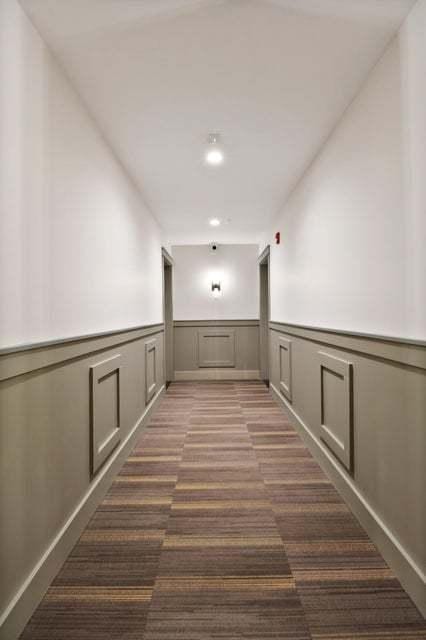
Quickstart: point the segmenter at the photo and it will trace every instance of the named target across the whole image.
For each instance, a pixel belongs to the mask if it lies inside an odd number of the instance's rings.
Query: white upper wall
[[[173,244],[204,244],[212,239],[208,219],[219,216],[228,223],[215,230],[214,240],[224,243],[258,243],[260,234],[273,222],[276,212],[337,121],[413,5],[412,0],[20,0],[39,30],[50,44],[121,159],[140,186]],[[226,158],[225,166],[213,168],[203,164],[208,133],[220,131]]]
[[[145,207],[139,193],[123,171],[75,93],[16,0],[0,0],[0,346],[9,346],[123,328],[162,321],[161,235],[159,227]]]
[[[404,174],[405,196],[404,206],[406,236],[406,301],[408,334],[426,339],[426,169],[426,6],[426,0],[419,0],[400,31],[401,72],[403,107]]]
[[[218,245],[218,253],[212,253],[209,245],[172,246],[172,255],[175,263],[173,275],[174,320],[247,319],[255,319],[259,318],[258,275],[258,245]],[[218,298],[212,297],[211,284],[215,279],[221,282],[222,295]]]
[[[426,340],[426,182],[424,178],[426,170],[426,69],[426,0],[421,0],[412,12],[398,37],[394,40],[320,153],[292,194],[270,232],[268,240],[271,244],[271,318],[276,321]],[[278,247],[273,242],[273,233],[281,230],[282,242]]]

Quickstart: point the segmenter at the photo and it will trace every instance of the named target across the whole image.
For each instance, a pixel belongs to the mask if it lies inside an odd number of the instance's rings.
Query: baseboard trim
[[[174,371],[174,381],[192,381],[215,380],[260,380],[260,370],[239,370],[228,368],[206,368],[206,369],[183,371]]]
[[[271,382],[270,389],[273,396],[282,406],[285,412],[324,471],[334,484],[381,553],[384,558],[424,617],[426,617],[426,577],[424,573],[400,542],[361,493],[353,480],[346,473],[332,455],[273,384]]]
[[[126,438],[117,449],[111,458],[107,461],[82,498],[70,516],[51,543],[6,609],[0,616],[0,640],[13,640],[17,639],[40,602],[48,588],[76,543],[91,517],[108,490],[114,477],[121,467],[131,450],[142,429],[148,422],[165,390],[164,384],[142,414]]]

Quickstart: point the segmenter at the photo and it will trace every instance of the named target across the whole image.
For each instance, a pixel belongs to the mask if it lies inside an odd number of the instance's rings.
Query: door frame
[[[166,387],[174,380],[174,336],[173,313],[173,274],[174,262],[171,256],[163,246],[162,248],[162,274],[163,296],[163,311],[164,333],[164,376]]]
[[[269,387],[270,374],[269,359],[269,333],[270,311],[270,245],[267,246],[258,258],[259,272],[259,340],[260,372],[261,378]]]

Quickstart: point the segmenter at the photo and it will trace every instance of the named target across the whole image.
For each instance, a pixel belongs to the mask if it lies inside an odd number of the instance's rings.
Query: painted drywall
[[[273,218],[289,189],[358,89],[414,0],[20,0],[60,57],[120,155],[152,203],[159,220],[170,235],[173,244],[204,244],[211,239],[208,219],[219,214],[232,222],[216,231],[214,240],[232,243],[258,242],[258,234]],[[215,170],[204,165],[205,140],[212,129],[221,131],[227,165]]]
[[[172,255],[175,263],[173,276],[174,308],[174,320],[255,319],[259,318],[259,294],[257,257],[258,253],[258,245],[253,244],[243,245],[219,245],[217,252],[213,253],[208,245],[172,246]],[[221,284],[221,295],[218,299],[212,296],[211,283],[217,279]]]
[[[405,197],[404,207],[406,236],[406,305],[408,330],[414,335],[426,340],[426,182],[425,178],[426,168],[426,32],[426,0],[419,0],[402,27],[399,37],[401,56],[401,76],[403,107],[404,172]]]
[[[161,234],[158,226],[144,204],[141,196],[118,163],[98,129],[16,0],[0,0],[0,346],[9,346],[159,322],[162,318],[161,261]]]
[[[426,167],[426,39],[426,0],[421,0],[366,81],[365,85],[289,198],[269,234],[271,246],[271,318],[276,321],[418,339],[426,339],[426,184],[424,178]],[[282,244],[273,245],[273,233],[281,230]]]

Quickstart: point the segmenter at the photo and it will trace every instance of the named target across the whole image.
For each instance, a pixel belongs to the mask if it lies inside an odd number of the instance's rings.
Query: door
[[[164,247],[162,251],[163,269],[163,306],[164,328],[164,352],[165,366],[164,368],[165,374],[166,385],[167,387],[174,378],[174,353],[173,336],[174,332],[173,325],[173,260]]]
[[[261,378],[269,387],[269,332],[270,310],[270,283],[269,276],[270,250],[269,245],[261,255],[259,259],[259,272],[260,294],[259,298],[260,304],[260,366]]]

